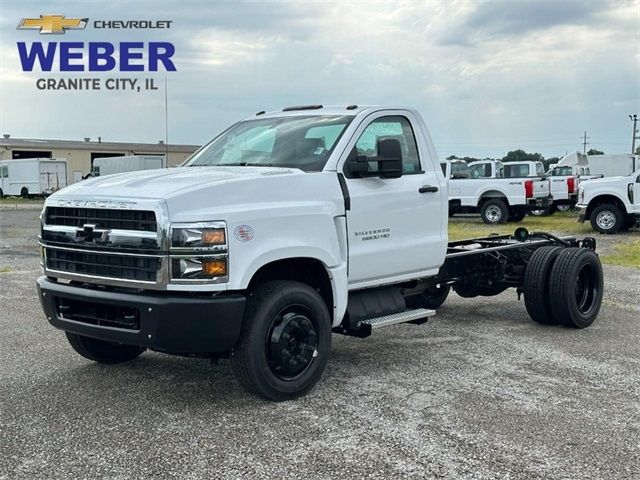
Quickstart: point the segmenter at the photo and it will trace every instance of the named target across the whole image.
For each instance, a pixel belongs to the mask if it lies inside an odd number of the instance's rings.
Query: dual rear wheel
[[[564,248],[552,246],[545,246],[537,249],[532,255],[525,271],[524,290],[525,306],[532,319],[540,324],[560,324],[574,328],[584,328],[590,326],[595,320],[600,309],[603,293],[603,276],[601,263],[597,255],[590,250],[583,248]]]

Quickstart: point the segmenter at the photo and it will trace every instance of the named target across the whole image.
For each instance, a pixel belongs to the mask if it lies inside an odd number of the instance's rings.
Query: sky
[[[262,110],[276,110],[288,105],[309,104],[409,105],[418,109],[426,120],[440,158],[450,155],[499,158],[512,149],[521,148],[550,157],[581,149],[583,132],[587,131],[589,146],[610,153],[628,153],[631,148],[632,124],[627,114],[640,113],[640,0],[473,0],[357,2],[241,2],[140,0],[136,1],[0,1],[0,133],[19,138],[76,139],[101,137],[103,141],[154,142],[165,138],[164,78],[167,77],[169,143],[201,144],[232,123]],[[21,71],[16,41],[69,41],[168,41],[174,43],[177,72],[141,75],[155,78],[161,89],[150,92],[88,92],[38,91],[35,79],[70,75]],[[74,18],[90,18],[87,29],[48,36],[15,28],[21,18],[57,13]],[[169,30],[95,30],[90,22],[97,20],[173,20]],[[96,74],[86,72],[78,76],[125,77],[125,73]]]

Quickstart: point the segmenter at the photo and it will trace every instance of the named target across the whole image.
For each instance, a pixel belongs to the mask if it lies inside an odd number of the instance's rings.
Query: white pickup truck
[[[502,174],[503,166],[502,162],[489,160],[470,163],[467,167],[470,173],[462,175],[461,166],[457,166],[458,172],[454,175],[449,161],[441,162],[441,168],[446,176],[450,170],[453,175],[449,175],[449,211],[450,216],[460,213],[479,213],[484,223],[489,224],[495,224],[508,222],[517,222],[523,219],[528,211],[547,208],[552,202],[548,180],[544,178],[503,178]]]
[[[626,230],[634,226],[640,219],[640,170],[625,176],[608,177],[581,182],[579,186],[577,207],[579,214],[579,221],[583,222],[588,219],[594,230],[603,233],[615,233]]]
[[[565,176],[553,176],[547,177],[542,162],[538,161],[515,161],[506,163],[503,168],[504,176],[508,178],[524,178],[528,177],[543,178],[548,178],[549,182],[550,194],[553,200],[549,205],[544,208],[536,209],[531,209],[528,213],[532,215],[540,216],[552,214],[555,210],[561,206],[568,206],[569,208],[574,205],[577,197],[577,181],[576,177],[571,175]]]
[[[120,174],[95,178],[76,184],[49,197],[44,205],[40,238],[44,275],[37,280],[40,299],[48,322],[62,330],[77,353],[94,361],[111,364],[135,359],[147,349],[173,354],[216,359],[229,358],[238,378],[249,391],[272,400],[287,400],[306,393],[319,379],[330,355],[332,332],[365,338],[375,329],[400,323],[424,323],[445,300],[451,288],[463,297],[495,295],[510,287],[523,294],[528,312],[536,322],[586,328],[596,319],[602,301],[603,283],[602,270],[593,239],[561,238],[520,228],[514,234],[447,242],[447,185],[426,127],[417,110],[399,107],[326,107],[311,104],[269,113],[261,112],[228,128],[194,154],[182,167]]]

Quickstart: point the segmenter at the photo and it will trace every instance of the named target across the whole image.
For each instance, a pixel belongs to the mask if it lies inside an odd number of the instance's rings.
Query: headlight
[[[226,223],[222,222],[200,222],[185,224],[172,224],[170,236],[171,240],[170,252],[171,281],[178,283],[184,282],[209,283],[223,283],[228,281],[228,257]]]
[[[183,250],[219,250],[224,249],[226,242],[226,229],[223,222],[212,222],[208,223],[202,222],[203,223],[183,224],[174,224],[171,228],[171,248]]]
[[[177,280],[205,280],[222,279],[226,278],[228,274],[227,269],[227,260],[226,256],[217,256],[215,257],[206,257],[172,258],[171,264],[172,279]]]

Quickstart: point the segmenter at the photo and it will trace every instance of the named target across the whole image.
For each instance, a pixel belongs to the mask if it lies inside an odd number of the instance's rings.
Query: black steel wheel
[[[141,355],[145,350],[145,348],[129,345],[114,343],[75,334],[69,332],[65,332],[67,338],[70,344],[75,351],[82,356],[88,359],[99,363],[110,364],[115,364],[130,361]]]
[[[271,281],[258,286],[248,298],[240,340],[234,349],[231,358],[232,366],[240,382],[248,391],[270,400],[281,401],[296,398],[308,392],[319,380],[327,363],[331,344],[331,317],[324,301],[317,291],[307,285],[292,281]]]
[[[408,307],[415,308],[437,309],[444,303],[450,292],[450,287],[446,285],[440,285],[427,288],[419,294],[410,296],[405,299]]]
[[[536,249],[532,254],[526,267],[524,281],[524,300],[527,311],[532,319],[538,323],[551,325],[559,323],[553,314],[549,291],[551,271],[554,264],[562,249],[561,247],[553,246],[546,246]]]
[[[550,301],[553,306],[552,312],[556,320],[566,326],[574,328],[584,328],[590,326],[596,319],[601,306],[604,288],[602,267],[598,256],[590,250],[583,248],[566,248],[559,255],[551,271],[550,292]]]
[[[266,342],[267,361],[272,372],[279,378],[285,380],[291,380],[302,374],[311,364],[318,351],[318,331],[317,322],[309,311],[304,305],[297,304],[287,306],[273,318]]]

